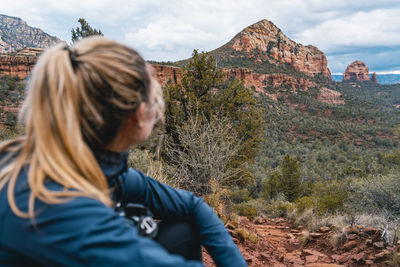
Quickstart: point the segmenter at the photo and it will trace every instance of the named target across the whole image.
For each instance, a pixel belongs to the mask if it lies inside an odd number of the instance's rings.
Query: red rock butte
[[[317,48],[311,45],[304,46],[290,39],[282,33],[282,31],[271,22],[267,20],[262,20],[250,26],[249,26],[236,35],[233,39],[221,48],[223,47],[237,51],[248,53],[255,52],[259,54],[265,53],[269,56],[266,58],[261,56],[255,59],[257,61],[268,61],[273,64],[278,62],[286,64],[290,66],[295,70],[303,73],[309,76],[314,76],[319,74],[331,78],[331,73],[327,65],[327,59],[324,53]]]
[[[347,66],[345,73],[343,75],[343,81],[367,81],[371,80],[376,83],[378,82],[377,80],[377,76],[375,72],[372,74],[372,78],[370,78],[369,73],[369,69],[365,63],[357,60]]]

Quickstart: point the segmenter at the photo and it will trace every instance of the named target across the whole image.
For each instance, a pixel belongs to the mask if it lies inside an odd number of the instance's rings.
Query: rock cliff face
[[[304,78],[296,78],[283,74],[259,74],[244,68],[237,68],[235,69],[223,69],[226,79],[233,77],[242,80],[246,87],[254,87],[256,91],[265,95],[276,101],[282,93],[277,92],[281,88],[289,89],[294,91],[299,90],[307,91],[310,87],[314,87],[318,86],[314,82]],[[159,65],[154,64],[155,76],[160,83],[164,84],[169,81],[173,82],[175,85],[181,81],[182,74],[182,70],[179,68],[171,66]],[[330,104],[344,104],[345,102],[340,92],[335,91],[327,88],[321,88],[317,99],[322,102]],[[264,89],[267,88],[278,89],[275,93]]]
[[[24,21],[20,18],[12,17],[4,15],[0,15],[0,53],[8,53],[17,51],[26,47],[30,47],[45,48],[55,44],[62,41],[56,37],[51,36],[40,29],[31,27]]]
[[[303,78],[296,79],[296,78],[289,76],[285,74],[261,74],[255,73],[248,69],[223,69],[224,74],[225,73],[227,78],[232,77],[243,80],[244,84],[248,87],[255,87],[256,91],[261,92],[265,92],[263,87],[269,86],[274,88],[283,87],[287,87],[293,90],[299,89],[307,91],[309,87],[315,86],[315,83]]]
[[[160,84],[165,84],[170,81],[171,82],[175,84],[180,83],[181,79],[181,69],[177,67],[163,65],[153,64],[154,72],[154,74]]]
[[[311,87],[317,86],[314,82],[304,78],[297,78],[284,74],[260,74],[244,68],[237,68],[235,69],[223,69],[226,79],[233,77],[242,80],[246,87],[254,87],[256,91],[264,94],[276,101],[278,96],[277,94],[265,91],[265,88],[284,88],[296,91],[297,90],[302,90],[306,91]],[[4,56],[0,56],[0,77],[5,75],[16,76],[23,78],[30,74],[37,60],[37,56]],[[177,67],[163,65],[153,64],[154,74],[159,83],[164,84],[171,82],[176,84],[181,82],[183,70]],[[326,88],[322,88],[318,100],[331,104],[343,104],[340,93]]]
[[[277,95],[266,92],[265,87],[275,88],[285,88],[293,90],[302,90],[307,91],[309,87],[315,87],[316,83],[304,78],[296,78],[283,74],[259,74],[244,68],[239,68],[235,69],[223,69],[226,79],[233,77],[242,80],[247,87],[254,87],[256,91],[267,95],[276,101],[277,99]],[[0,56],[0,77],[5,75],[14,76],[18,76],[23,79],[31,72],[37,60],[37,56]],[[177,67],[163,65],[153,64],[154,74],[159,83],[164,84],[171,82],[176,84],[181,82],[183,70]],[[323,102],[339,104],[340,102],[340,93],[330,90],[331,92],[324,92],[318,99]],[[338,93],[339,95],[335,95],[332,91]]]
[[[14,76],[18,76],[23,79],[28,75],[29,75],[33,68],[37,60],[37,57],[33,56],[6,56],[2,55],[4,56],[0,56],[0,77],[4,76],[5,75]]]
[[[356,81],[369,81],[370,79],[369,74],[369,70],[365,63],[357,60],[347,66],[345,73],[343,75],[343,81],[349,80]]]
[[[327,66],[327,60],[325,54],[317,48],[311,45],[305,46],[295,42],[284,35],[280,29],[276,27],[273,23],[267,20],[262,20],[246,28],[239,33],[228,43],[219,49],[220,51],[229,50],[234,51],[229,56],[234,57],[238,53],[243,53],[253,58],[255,62],[262,62],[267,61],[272,64],[283,63],[288,65],[295,70],[303,73],[309,76],[313,76],[320,74],[330,78],[331,73]],[[218,49],[213,52],[218,53]]]
[[[315,83],[307,79],[303,78],[296,78],[283,74],[259,74],[252,71],[248,69],[242,68],[238,68],[234,69],[221,69],[225,74],[225,78],[233,77],[242,80],[247,87],[254,87],[257,92],[265,93],[264,88],[268,86],[274,88],[285,87],[294,90],[300,89],[301,90],[308,90],[309,87],[314,87]],[[180,68],[169,66],[153,64],[153,67],[155,72],[155,76],[160,83],[164,84],[169,81],[173,82],[175,84],[180,83],[182,74],[182,70]]]

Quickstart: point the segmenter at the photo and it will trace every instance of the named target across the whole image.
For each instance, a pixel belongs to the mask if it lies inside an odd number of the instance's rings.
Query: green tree
[[[253,178],[249,170],[249,165],[253,163],[255,156],[257,155],[258,147],[261,141],[262,125],[262,110],[252,90],[245,87],[241,81],[233,79],[227,79],[224,73],[216,65],[213,57],[208,53],[200,53],[196,50],[194,50],[192,57],[183,70],[181,83],[176,85],[172,83],[168,83],[165,89],[166,109],[166,135],[171,138],[176,149],[184,150],[179,137],[179,130],[191,117],[204,118],[204,123],[220,118],[227,118],[241,145],[240,149],[230,162],[230,166],[240,168],[240,171],[232,179],[235,183],[243,186],[249,182],[252,182]]]
[[[281,185],[282,175],[276,170],[274,170],[271,174],[268,179],[267,179],[262,182],[262,189],[261,196],[268,200],[275,198],[281,190]]]
[[[263,183],[262,194],[266,199],[271,199],[277,196],[278,193],[282,193],[286,198],[289,202],[293,202],[300,197],[308,192],[311,185],[307,183],[301,183],[301,174],[298,162],[296,158],[287,154],[283,157],[280,173],[276,170],[273,171],[268,179]]]
[[[287,198],[288,201],[292,202],[300,196],[301,192],[301,179],[300,181],[301,175],[297,159],[287,154],[284,158],[282,162],[282,175],[281,186],[284,194]]]
[[[81,18],[77,20],[80,24],[80,27],[76,27],[76,29],[72,29],[71,31],[72,37],[72,41],[73,43],[80,40],[81,39],[90,36],[96,35],[103,36],[103,33],[99,30],[92,28],[84,18]]]

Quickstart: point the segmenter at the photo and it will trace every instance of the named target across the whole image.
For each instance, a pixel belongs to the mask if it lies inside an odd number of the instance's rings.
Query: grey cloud
[[[331,55],[327,55],[328,64],[332,73],[343,73],[348,65],[356,60],[360,60],[366,63],[372,73],[373,71],[377,72],[394,71],[399,70],[400,62],[400,47],[391,47],[393,48],[383,50],[378,48],[377,49],[371,48],[365,49],[361,48],[357,49],[353,49],[344,53],[339,53]]]
[[[157,0],[72,0],[68,1],[38,0],[18,0],[12,1],[0,0],[3,13],[23,18],[32,26],[38,27],[69,42],[71,28],[77,26],[78,17],[85,17],[93,27],[99,28],[109,37],[126,43],[138,49],[149,59],[160,60],[177,60],[189,57],[193,49],[212,50],[229,41],[233,36],[244,28],[262,19],[271,20],[290,38],[305,45],[311,44],[316,46],[327,54],[331,70],[340,72],[356,56],[367,59],[380,69],[400,68],[400,64],[393,57],[398,57],[397,48],[400,44],[400,25],[398,21],[400,14],[400,2],[396,0],[369,1],[361,0],[281,0],[277,1],[239,0],[202,0],[177,0],[173,2]]]

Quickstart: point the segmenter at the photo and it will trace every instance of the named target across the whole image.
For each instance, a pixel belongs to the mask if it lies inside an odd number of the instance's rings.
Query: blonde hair
[[[47,203],[56,204],[78,196],[84,196],[96,199],[108,206],[112,205],[106,179],[99,166],[92,151],[93,148],[104,147],[112,141],[125,118],[137,109],[142,101],[153,103],[159,118],[163,118],[163,103],[161,89],[150,73],[150,67],[136,51],[116,42],[100,37],[85,38],[71,47],[61,44],[47,50],[37,62],[29,82],[27,97],[20,113],[20,119],[25,126],[25,136],[1,144],[0,151],[8,155],[2,161],[0,173],[0,190],[8,183],[7,196],[12,211],[18,216],[34,218],[34,202],[36,198]],[[18,176],[25,165],[29,165],[27,177],[31,192],[27,212],[21,211],[15,202],[14,193]],[[63,191],[48,190],[45,185],[47,178],[65,187]],[[149,99],[150,95],[155,99]]]

